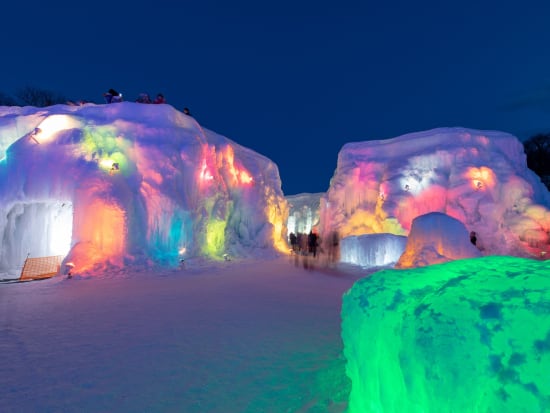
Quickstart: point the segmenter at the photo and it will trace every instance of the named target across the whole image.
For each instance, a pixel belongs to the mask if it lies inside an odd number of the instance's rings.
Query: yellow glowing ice
[[[496,181],[496,177],[494,173],[490,168],[483,166],[479,168],[473,167],[469,168],[466,172],[466,177],[471,180],[471,185],[474,190],[484,190],[486,187],[491,188],[495,186]]]
[[[225,246],[225,230],[227,223],[226,221],[217,219],[211,219],[206,226],[206,240],[203,250],[204,253],[213,258],[220,258],[224,250]]]
[[[228,145],[224,153],[223,152],[223,157],[228,167],[230,173],[233,178],[234,182],[242,184],[247,184],[252,183],[253,179],[249,172],[245,170],[245,168],[241,166],[237,166],[234,158],[234,152],[233,147]]]

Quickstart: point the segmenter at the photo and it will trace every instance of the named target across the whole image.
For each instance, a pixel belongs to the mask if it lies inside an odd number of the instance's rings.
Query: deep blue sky
[[[546,0],[506,1],[463,0],[459,1],[287,1],[133,0],[83,2],[35,0],[2,4],[0,79],[0,92],[12,94],[20,87],[30,85],[62,93],[69,98],[102,102],[102,93],[111,87],[121,91],[127,100],[134,100],[140,92],[164,93],[169,103],[181,110],[187,106],[202,125],[264,155],[278,164],[285,194],[326,191],[334,171],[339,150],[346,142],[388,138],[436,127],[456,126],[507,131],[523,139],[536,133],[550,131],[550,2]]]

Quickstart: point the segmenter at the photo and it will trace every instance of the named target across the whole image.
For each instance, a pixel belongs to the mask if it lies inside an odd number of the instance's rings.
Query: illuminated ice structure
[[[327,192],[320,200],[320,232],[325,234],[337,228],[342,238],[383,233],[408,236],[414,218],[432,212],[441,212],[461,221],[469,232],[475,230],[482,255],[507,255],[546,258],[550,255],[550,194],[536,174],[527,168],[523,146],[517,138],[504,132],[475,130],[462,128],[442,128],[400,136],[394,139],[348,143],[339,152],[337,167]],[[346,252],[344,242],[342,256],[351,255]]]
[[[432,212],[418,217],[413,220],[411,230],[407,239],[405,249],[395,266],[397,268],[405,268],[418,267],[440,263],[459,259],[480,257],[482,252],[471,242],[469,233],[463,224],[459,221],[445,214],[437,212]]]
[[[342,310],[342,335],[347,363],[346,372],[352,382],[347,413],[436,413],[449,412],[472,413],[503,412],[526,413],[550,411],[550,319],[548,311],[550,304],[550,261],[514,257],[494,256],[453,261],[448,263],[406,270],[388,269],[359,280],[344,296]]]
[[[357,236],[349,236],[342,239],[340,243],[340,262],[347,263],[369,268],[376,267],[386,267],[395,265],[405,250],[405,246],[407,242],[407,237],[385,233],[383,234],[369,234]]]
[[[289,213],[287,223],[287,230],[289,235],[292,231],[295,234],[302,233],[307,234],[314,228],[318,226],[319,222],[319,205],[321,196],[325,193],[301,193],[303,194],[285,196],[288,203]]]
[[[431,212],[415,218],[412,223],[411,231],[407,237],[390,234],[370,234],[358,236],[349,236],[341,240],[341,262],[353,264],[368,268],[377,267],[386,267],[407,268],[425,266],[459,259],[481,257],[481,251],[472,244],[469,233],[461,222],[445,214],[437,212]]]
[[[21,265],[26,256],[64,255],[75,264],[75,273],[108,264],[119,265],[142,262],[175,265],[184,257],[201,256],[218,259],[228,256],[244,256],[260,251],[286,250],[286,233],[287,203],[283,195],[277,166],[268,159],[224,137],[202,128],[194,119],[179,112],[169,105],[142,105],[129,102],[114,105],[54,106],[46,108],[20,107],[0,107],[0,272],[8,272]]]

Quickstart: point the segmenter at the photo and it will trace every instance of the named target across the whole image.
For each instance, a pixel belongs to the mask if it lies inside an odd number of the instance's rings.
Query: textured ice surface
[[[337,229],[342,237],[375,233],[392,233],[398,235],[408,235],[413,218],[431,212],[442,212],[461,221],[468,231],[477,231],[479,241],[484,247],[484,255],[508,255],[534,257],[550,252],[550,194],[537,176],[527,168],[526,157],[521,142],[515,137],[504,132],[475,130],[462,128],[441,128],[404,135],[391,139],[348,143],[339,151],[337,168],[326,194],[321,200],[320,223],[321,233]]]
[[[550,262],[510,257],[482,257],[408,270],[384,270],[357,282],[344,296],[342,307],[344,351],[347,362],[347,374],[353,382],[348,413],[376,413],[507,412],[550,412],[550,382],[547,375],[550,369]]]

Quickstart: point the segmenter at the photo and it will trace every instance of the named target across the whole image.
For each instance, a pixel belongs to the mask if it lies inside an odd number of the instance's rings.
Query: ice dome
[[[459,221],[445,214],[437,212],[432,212],[415,218],[412,223],[412,227],[408,237],[404,251],[400,257],[396,264],[396,268],[406,268],[430,265],[458,259],[480,257],[481,253],[479,249],[473,245],[470,239],[470,235],[463,224]]]

